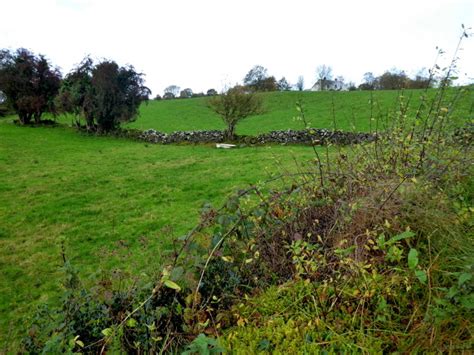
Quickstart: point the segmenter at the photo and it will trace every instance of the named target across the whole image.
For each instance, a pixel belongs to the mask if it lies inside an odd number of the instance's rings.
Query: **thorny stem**
[[[320,184],[323,191],[323,194],[326,195],[324,185],[324,176],[322,167],[322,163],[319,155],[315,146],[315,142],[311,139],[311,144],[312,148],[317,160],[317,165],[319,170],[320,176]],[[302,106],[301,102],[297,102],[296,104],[298,109],[299,110],[301,119],[302,119],[306,129],[308,129],[309,128],[307,124],[306,118],[304,112],[303,106]]]
[[[430,110],[425,125],[421,139],[422,146],[422,150],[420,154],[419,159],[418,168],[421,168],[426,152],[426,148],[425,139],[430,136],[432,132],[437,121],[437,115],[441,107],[441,104],[448,85],[451,74],[454,71],[458,57],[457,56],[458,52],[460,49],[463,39],[469,37],[466,31],[463,26],[462,32],[459,38],[457,46],[454,52],[453,57],[449,66],[446,74],[442,80],[440,89],[438,99],[433,102],[436,106],[435,114],[432,121],[427,134],[426,133],[426,126],[433,107],[433,104]]]

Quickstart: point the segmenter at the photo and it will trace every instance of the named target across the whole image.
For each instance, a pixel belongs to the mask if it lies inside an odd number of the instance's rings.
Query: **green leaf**
[[[258,344],[257,350],[258,349],[260,351],[264,351],[269,349],[271,344],[269,340],[265,339],[262,339]]]
[[[127,326],[131,328],[133,328],[138,324],[136,320],[132,318],[129,318],[126,323]]]
[[[170,278],[174,281],[176,281],[180,279],[184,273],[184,268],[180,266],[176,267],[171,271]]]
[[[459,291],[456,286],[452,286],[448,291],[446,295],[446,298],[451,299],[459,293]]]
[[[113,334],[113,329],[111,328],[106,328],[101,331],[101,332],[104,336],[109,337]]]
[[[386,243],[386,245],[390,245],[395,243],[401,240],[407,239],[412,237],[416,234],[414,232],[410,231],[406,231],[402,233],[395,236],[391,238]]]
[[[411,270],[415,269],[418,264],[419,260],[418,258],[418,254],[417,250],[412,248],[409,252],[408,255],[408,265]]]
[[[469,294],[471,295],[467,295],[460,297],[460,302],[463,307],[468,309],[470,310],[474,309],[474,294]]]
[[[462,273],[459,277],[458,281],[458,285],[461,286],[472,278],[472,274],[468,273]]]
[[[377,239],[377,243],[378,247],[382,249],[386,244],[385,236],[383,233],[379,235]]]
[[[181,287],[177,284],[174,282],[170,280],[165,280],[164,283],[165,286],[172,289],[176,290],[178,293],[181,289]]]
[[[427,280],[427,275],[425,271],[423,270],[417,270],[416,269],[415,274],[418,279],[422,284],[426,284]]]

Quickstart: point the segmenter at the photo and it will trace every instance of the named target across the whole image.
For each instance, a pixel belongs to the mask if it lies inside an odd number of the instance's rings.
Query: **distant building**
[[[320,79],[314,84],[310,90],[313,91],[348,91],[349,87],[349,86],[342,81],[341,81],[336,78],[335,80],[328,80]]]

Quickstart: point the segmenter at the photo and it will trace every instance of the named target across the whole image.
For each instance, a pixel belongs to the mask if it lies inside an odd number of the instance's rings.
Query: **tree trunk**
[[[18,116],[21,124],[24,125],[29,124],[31,120],[32,116],[30,113],[18,113]]]
[[[235,125],[233,124],[229,124],[226,131],[225,131],[224,135],[224,139],[226,140],[233,141],[235,138]]]
[[[26,118],[25,116],[27,115],[20,113],[18,115],[20,123],[23,125],[25,124]]]
[[[38,112],[34,114],[34,119],[36,124],[39,124],[41,121],[41,117],[42,113],[40,112]]]

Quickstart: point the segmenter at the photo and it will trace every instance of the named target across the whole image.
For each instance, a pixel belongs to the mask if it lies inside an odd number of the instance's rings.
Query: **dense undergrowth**
[[[105,276],[92,290],[82,287],[77,273],[64,255],[65,289],[61,309],[40,308],[23,342],[24,350],[30,352],[75,352],[98,353],[120,351],[135,353],[161,352],[216,353],[228,351],[239,353],[270,352],[291,353],[317,352],[385,352],[466,351],[473,348],[474,278],[473,193],[472,111],[463,130],[453,127],[449,118],[456,100],[445,100],[446,87],[441,86],[433,100],[421,99],[413,117],[406,117],[410,103],[400,94],[395,115],[386,119],[390,126],[378,131],[376,142],[347,147],[334,156],[315,151],[312,167],[301,165],[297,172],[281,174],[287,189],[273,189],[267,185],[253,187],[239,192],[221,208],[203,207],[200,224],[176,242],[157,279],[123,279],[118,275]],[[306,125],[305,108],[298,104],[299,117]],[[381,127],[381,117],[374,117],[374,127]],[[462,88],[458,95],[467,94]]]

